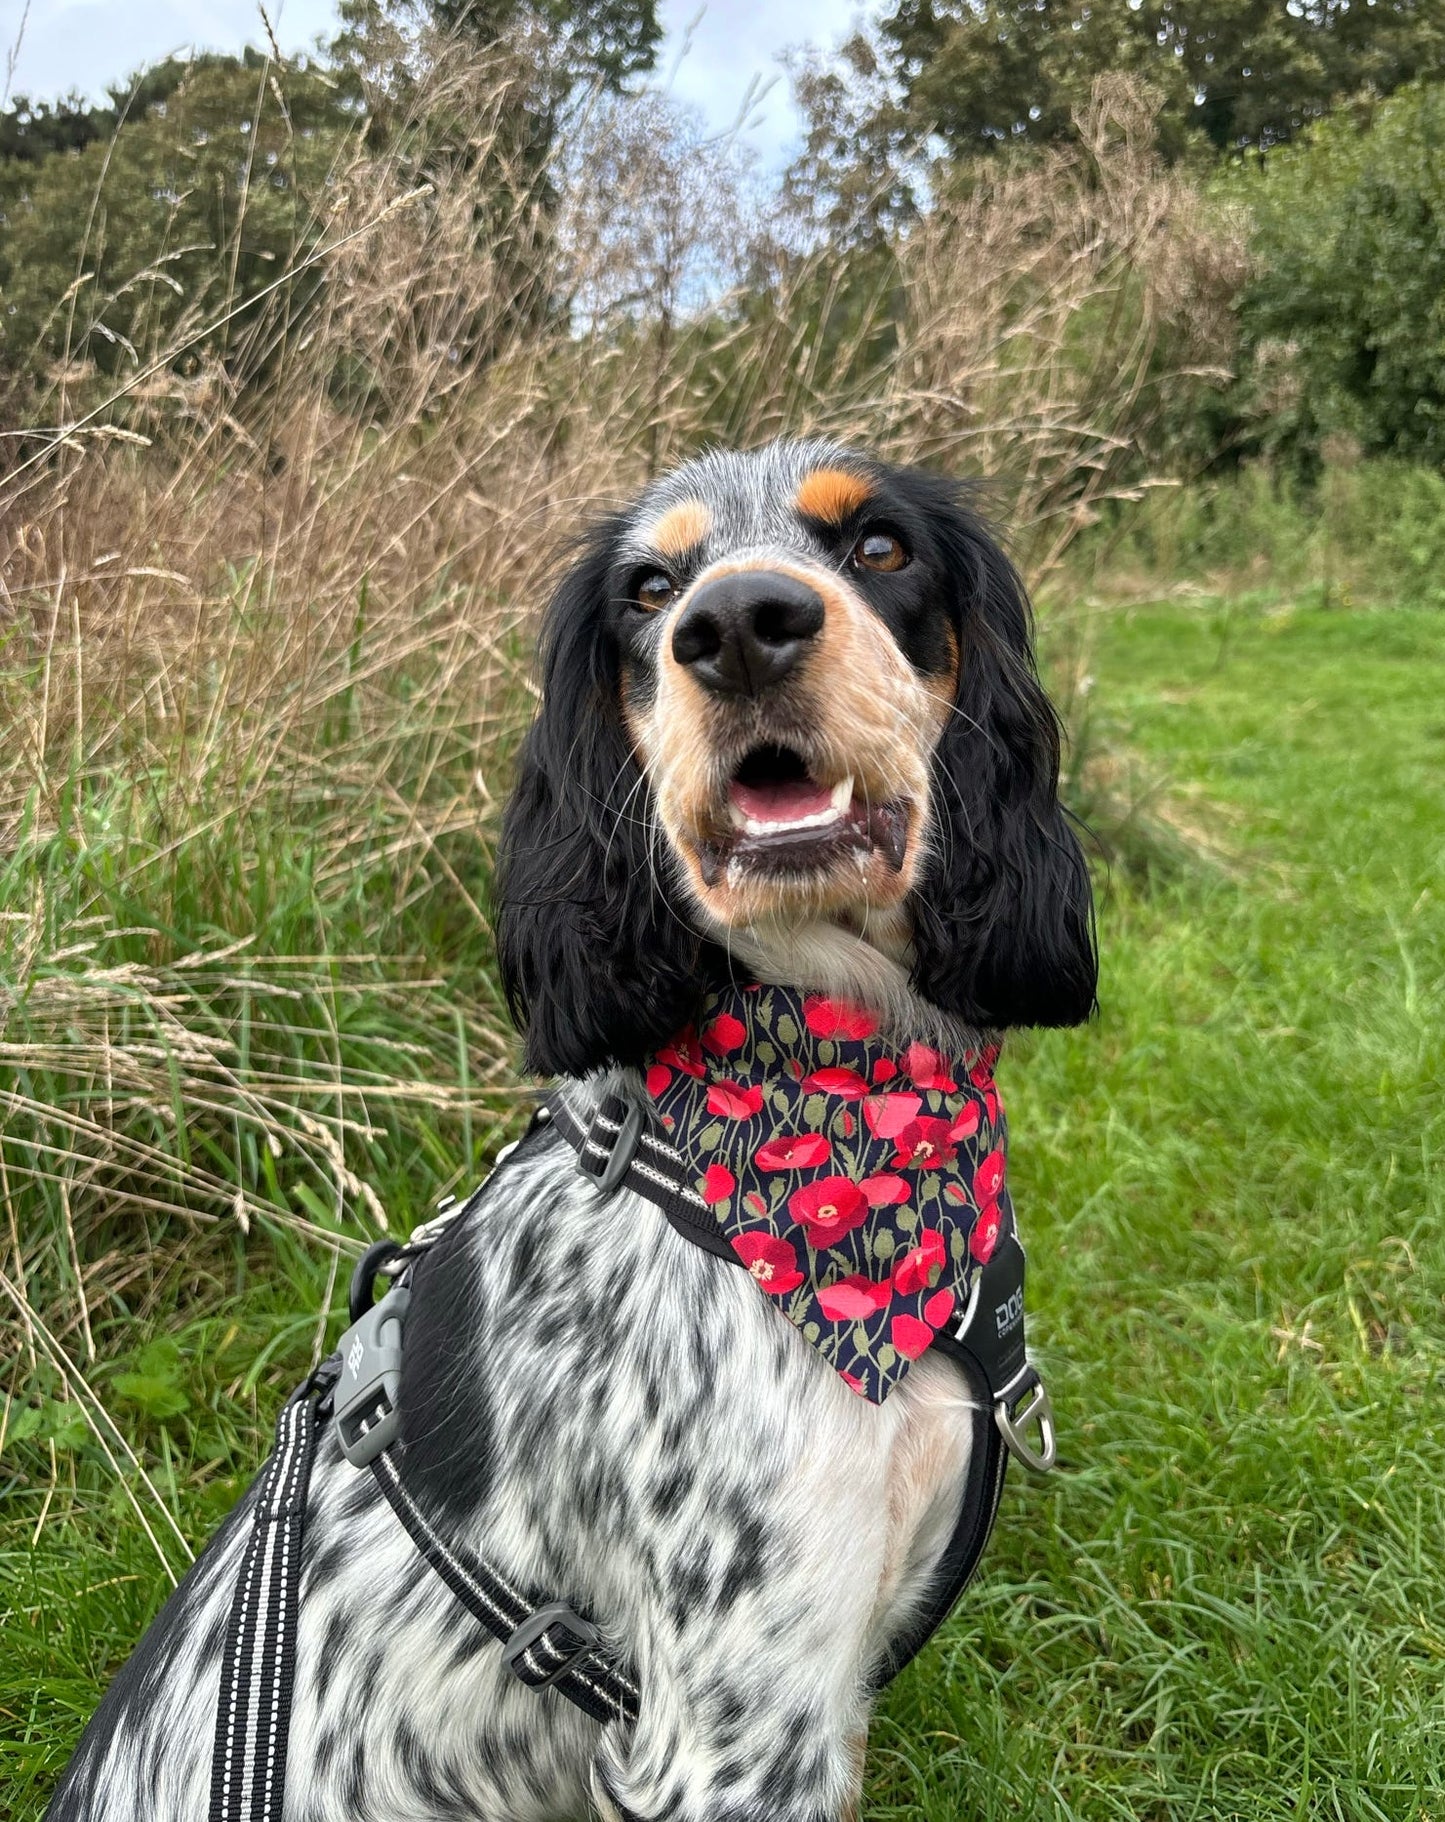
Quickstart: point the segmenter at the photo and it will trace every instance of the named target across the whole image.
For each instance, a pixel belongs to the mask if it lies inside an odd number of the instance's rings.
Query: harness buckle
[[[552,1602],[534,1611],[516,1628],[502,1646],[502,1662],[522,1682],[532,1689],[546,1688],[590,1659],[601,1645],[601,1635],[596,1627],[579,1616],[564,1603]]]
[[[410,1301],[410,1290],[397,1285],[379,1302],[365,1311],[342,1335],[336,1347],[341,1366],[332,1404],[342,1453],[353,1466],[364,1467],[397,1439],[400,1426],[398,1399],[401,1371],[402,1322]]]
[[[995,1421],[1008,1449],[1022,1465],[1037,1473],[1048,1473],[1057,1462],[1056,1435],[1050,1398],[1038,1371],[1030,1364],[996,1399],[994,1405]],[[1025,1437],[1024,1432],[1034,1422],[1039,1426],[1039,1446],[1036,1450]]]
[[[593,1110],[586,1139],[578,1152],[578,1167],[603,1196],[611,1195],[622,1183],[637,1151],[643,1127],[643,1111],[640,1105],[615,1094],[607,1094],[600,1098]]]

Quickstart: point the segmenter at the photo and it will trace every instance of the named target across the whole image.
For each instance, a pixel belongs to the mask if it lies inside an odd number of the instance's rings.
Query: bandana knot
[[[767,985],[727,988],[709,996],[698,1019],[657,1052],[644,1072],[648,1094],[696,1189],[759,1288],[856,1392],[880,1403],[945,1328],[964,1313],[973,1279],[1014,1223],[1006,1180],[1006,1124],[993,1077],[996,1046],[952,1057],[918,1040],[901,1045],[882,1035],[874,1013],[844,1000]]]

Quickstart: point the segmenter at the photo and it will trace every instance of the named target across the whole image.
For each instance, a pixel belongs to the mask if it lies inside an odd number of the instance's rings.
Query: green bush
[[[1333,431],[1351,434],[1367,453],[1386,453],[1445,469],[1445,85],[1412,85],[1382,103],[1358,106],[1322,122],[1302,143],[1270,153],[1261,165],[1235,168],[1223,188],[1252,215],[1254,275],[1240,303],[1246,355],[1239,401],[1256,445],[1290,451],[1308,464],[1317,459],[1321,439]]]
[[[93,363],[103,374],[130,372],[166,346],[272,285],[314,243],[331,206],[330,177],[339,148],[356,118],[333,78],[310,66],[289,71],[284,100],[265,62],[250,51],[242,58],[204,56],[188,66],[171,62],[145,84],[126,124],[75,149],[0,158],[0,289],[0,365],[13,372],[61,361]],[[289,330],[314,287],[303,276],[288,285]]]

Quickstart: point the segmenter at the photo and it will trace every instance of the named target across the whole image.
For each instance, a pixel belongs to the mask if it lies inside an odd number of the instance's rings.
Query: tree
[[[1369,453],[1387,453],[1445,468],[1445,85],[1404,89],[1384,103],[1336,114],[1298,144],[1269,155],[1260,169],[1242,168],[1225,184],[1226,194],[1247,207],[1253,219],[1253,278],[1241,303],[1241,323],[1250,357],[1243,400],[1256,437],[1313,460],[1323,435],[1346,431]]]
[[[662,36],[655,0],[341,0],[342,31],[333,46],[343,58],[352,58],[393,32],[404,41],[412,39],[425,20],[449,34],[473,41],[484,50],[524,46],[557,100],[578,84],[599,83],[619,93],[631,79],[652,69]]]
[[[1198,137],[1221,149],[1263,148],[1289,140],[1344,98],[1366,90],[1383,97],[1409,81],[1445,75],[1445,10],[1434,0],[1115,0],[896,0],[879,24],[894,74],[903,89],[913,130],[936,130],[955,153],[992,149],[1009,143],[1063,140],[1095,77],[1110,70],[1140,74],[1162,93],[1161,143],[1176,154]]]
[[[239,58],[212,55],[162,64],[92,114],[85,132],[64,121],[71,142],[30,155],[45,138],[56,140],[55,119],[28,107],[14,119],[22,150],[0,163],[4,216],[0,258],[5,313],[0,318],[0,362],[12,371],[59,361],[89,363],[107,374],[135,367],[173,341],[181,324],[197,324],[269,286],[315,238],[324,217],[328,175],[338,146],[355,125],[355,114],[335,83],[313,66],[290,69],[281,90],[268,60],[250,50]],[[295,310],[304,300],[299,290],[286,301]]]
[[[520,29],[546,43],[557,68],[573,81],[600,81],[609,89],[620,91],[630,79],[653,68],[662,36],[655,0],[427,0],[434,18],[444,27],[474,35],[485,45],[497,44]]]

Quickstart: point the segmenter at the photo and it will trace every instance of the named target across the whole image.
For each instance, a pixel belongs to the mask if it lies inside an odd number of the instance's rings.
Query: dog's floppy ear
[[[542,637],[543,704],[520,752],[516,781],[504,818],[498,864],[496,925],[500,971],[513,1016],[525,1034],[527,1066],[539,1074],[582,1075],[611,1063],[636,1063],[685,1024],[697,999],[702,941],[671,909],[659,872],[667,860],[651,851],[650,802],[621,715],[619,655],[607,612],[608,556],[619,526],[607,520],[593,532],[581,556],[563,579],[548,610]]]
[[[940,484],[927,512],[958,595],[959,675],[953,711],[936,750],[932,776],[933,845],[914,894],[915,987],[925,998],[981,1027],[1060,1026],[1083,1022],[1096,1005],[1097,965],[1091,885],[1083,851],[1057,796],[1061,730],[1037,676],[1030,638],[1030,610],[1023,584],[1012,564],[964,501]]]

